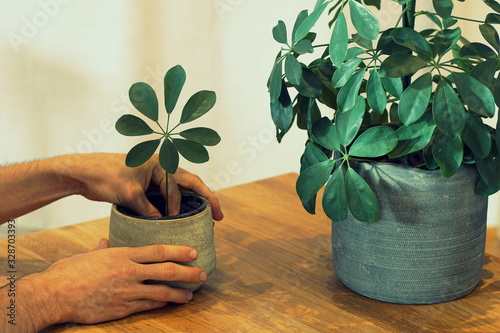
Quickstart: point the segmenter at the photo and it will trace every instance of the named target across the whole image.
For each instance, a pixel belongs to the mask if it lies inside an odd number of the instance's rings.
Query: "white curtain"
[[[181,97],[184,102],[194,92],[204,89],[217,91],[218,100],[215,108],[197,123],[217,129],[223,142],[209,150],[212,161],[200,166],[181,161],[181,166],[199,175],[215,190],[288,172],[297,172],[305,137],[297,130],[293,130],[280,145],[276,143],[270,117],[266,84],[274,56],[280,48],[272,39],[271,29],[280,18],[290,26],[301,9],[311,9],[316,1],[288,0],[28,0],[19,1],[0,0],[0,57],[2,61],[0,80],[0,164],[48,157],[67,153],[112,152],[127,152],[138,140],[124,137],[115,132],[114,123],[122,114],[135,112],[128,102],[128,89],[133,82],[144,81],[161,90],[164,72],[174,65],[181,64],[187,71],[187,82]],[[89,202],[81,197],[71,197],[19,219],[21,232],[50,228],[107,216],[110,204]]]

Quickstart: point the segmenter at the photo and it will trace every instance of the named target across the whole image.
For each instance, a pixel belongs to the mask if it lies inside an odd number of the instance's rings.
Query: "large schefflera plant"
[[[133,106],[143,115],[156,124],[158,129],[154,130],[143,120],[135,115],[125,114],[118,119],[115,125],[117,131],[121,134],[128,136],[156,135],[156,138],[135,145],[128,153],[126,157],[126,165],[130,167],[140,166],[150,159],[160,146],[159,160],[162,167],[168,174],[174,174],[177,170],[179,163],[179,154],[189,161],[195,163],[203,163],[209,161],[209,155],[205,146],[215,146],[222,140],[216,131],[205,127],[196,127],[179,131],[179,126],[189,123],[207,113],[216,104],[216,95],[214,91],[201,90],[190,97],[183,108],[179,121],[174,126],[171,122],[171,115],[177,103],[186,79],[186,74],[182,66],[178,65],[168,70],[164,78],[164,101],[167,118],[164,127],[159,121],[159,105],[157,96],[154,90],[149,84],[142,82],[134,83],[129,90],[129,98]],[[168,177],[166,177],[165,189],[168,194]],[[168,216],[168,195],[165,210]]]
[[[434,11],[419,10],[416,0],[319,0],[310,14],[307,10],[300,12],[291,30],[281,20],[273,29],[273,38],[283,46],[276,58],[268,83],[271,102],[271,114],[277,129],[277,137],[279,142],[296,121],[298,127],[307,131],[308,139],[301,160],[301,171],[295,188],[305,208],[311,213],[315,212],[317,192],[326,184],[322,200],[323,209],[333,221],[346,220],[349,210],[358,221],[373,222],[378,219],[379,208],[375,192],[352,167],[352,161],[394,161],[425,169],[439,169],[445,178],[452,177],[462,164],[475,164],[481,177],[475,193],[488,196],[500,189],[500,161],[499,157],[500,137],[498,130],[486,124],[484,120],[495,115],[500,104],[499,56],[500,48],[499,36],[494,25],[500,23],[500,4],[495,0],[482,0],[493,10],[482,18],[464,18],[453,15],[454,4],[452,0],[428,0],[427,5],[432,4]],[[385,5],[401,4],[401,14],[388,29],[381,31],[379,22],[372,11],[381,10],[381,2]],[[464,20],[475,22],[485,41],[472,41],[463,36],[459,22]],[[320,18],[326,14],[329,18],[330,32],[323,43],[316,43],[317,35],[311,30]],[[420,31],[415,28],[415,20],[420,20],[427,28]],[[297,92],[292,100],[291,92]],[[354,30],[350,32],[349,21]]]

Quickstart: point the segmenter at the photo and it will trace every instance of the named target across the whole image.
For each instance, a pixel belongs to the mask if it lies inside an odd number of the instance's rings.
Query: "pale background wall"
[[[220,145],[209,149],[212,161],[201,166],[181,161],[181,166],[199,175],[214,189],[218,189],[297,170],[304,139],[299,130],[293,130],[280,146],[276,143],[269,113],[266,83],[278,45],[272,40],[271,29],[282,18],[290,28],[299,10],[313,7],[315,1],[283,0],[53,0],[0,0],[0,58],[2,62],[0,80],[0,164],[34,159],[75,152],[127,152],[137,140],[116,134],[113,123],[124,113],[134,112],[128,102],[127,93],[132,82],[145,81],[160,90],[165,70],[177,64],[182,64],[188,75],[182,101],[200,89],[216,90],[218,97],[216,107],[197,124],[216,128],[223,139]],[[67,198],[19,219],[19,232],[56,227],[106,216],[109,212],[109,204],[91,202],[79,197]],[[491,221],[497,221],[498,198],[491,199]],[[397,10],[388,10],[382,14],[384,18],[398,15]],[[475,7],[464,10],[484,11],[485,7],[474,2]]]

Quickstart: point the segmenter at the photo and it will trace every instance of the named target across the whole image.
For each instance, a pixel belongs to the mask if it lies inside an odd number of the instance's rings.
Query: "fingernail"
[[[196,250],[192,250],[190,253],[190,255],[191,259],[196,260],[198,256],[198,254]]]
[[[101,239],[97,245],[97,247],[100,247],[104,244],[105,240],[105,239]]]
[[[187,296],[186,301],[189,302],[191,301],[193,297],[193,294],[190,290],[187,294]]]
[[[207,276],[206,271],[205,273],[204,271],[200,273],[200,280],[201,282],[205,282],[207,280]]]

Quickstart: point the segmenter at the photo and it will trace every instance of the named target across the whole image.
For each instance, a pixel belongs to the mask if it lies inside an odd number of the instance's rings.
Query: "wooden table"
[[[218,193],[226,218],[216,224],[216,238],[218,267],[204,286],[197,291],[192,302],[185,305],[171,305],[158,310],[133,315],[121,320],[88,326],[68,324],[51,327],[46,332],[287,332],[500,332],[500,260],[489,252],[486,256],[482,279],[477,289],[466,297],[449,303],[419,306],[390,304],[369,299],[348,290],[337,278],[333,270],[330,242],[330,221],[322,214],[311,216],[302,209],[293,186],[298,175],[289,174],[222,190]],[[91,250],[99,239],[108,235],[108,218],[22,236],[17,239],[19,275],[41,271],[58,259]],[[6,251],[6,240],[0,242],[0,256],[4,262]],[[498,242],[489,244],[489,249],[498,251]]]

